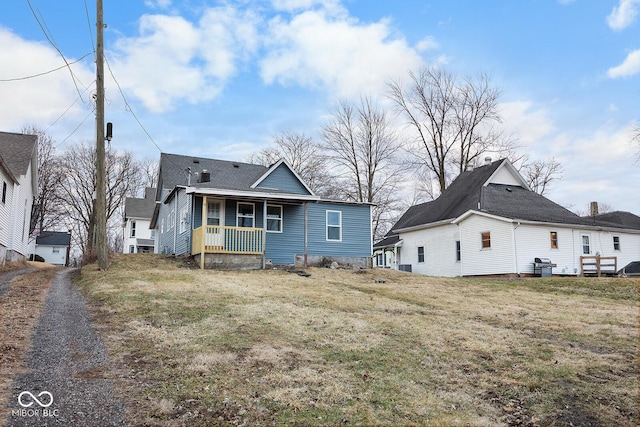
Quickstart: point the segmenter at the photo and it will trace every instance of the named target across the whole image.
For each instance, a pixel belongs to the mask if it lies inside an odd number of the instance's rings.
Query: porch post
[[[266,198],[263,202],[263,239],[262,250],[263,248],[262,255],[262,268],[266,270],[266,240],[267,218],[267,201]]]
[[[207,214],[207,196],[203,194],[202,209],[202,218],[201,223],[202,233],[201,258],[200,265],[201,269],[204,269],[205,261],[206,236]]]

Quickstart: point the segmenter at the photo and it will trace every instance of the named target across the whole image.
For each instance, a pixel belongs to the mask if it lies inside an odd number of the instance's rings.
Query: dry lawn
[[[58,270],[57,268],[42,268],[46,265],[39,265],[40,269],[14,278],[8,285],[6,293],[0,296],[0,408],[7,407],[8,401],[13,397],[8,395],[13,378],[25,372],[27,351],[30,347],[33,330],[40,316],[51,281]],[[27,262],[21,268],[28,267]]]
[[[122,396],[128,396],[131,422],[137,425],[507,425],[519,426],[556,425],[638,425],[638,280],[561,278],[510,280],[442,279],[381,270],[359,273],[349,270],[310,269],[311,278],[282,271],[232,272],[203,271],[177,267],[176,263],[151,254],[116,257],[108,273],[85,267],[78,282],[92,301],[92,309],[119,372]]]

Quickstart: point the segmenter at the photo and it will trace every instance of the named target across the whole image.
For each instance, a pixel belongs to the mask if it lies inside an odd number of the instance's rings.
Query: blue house
[[[269,167],[253,164],[161,153],[155,208],[150,227],[156,230],[156,243],[155,252],[179,255],[192,254],[203,268],[255,269],[273,265],[311,266],[334,262],[344,265],[369,268],[372,251],[371,208],[369,204],[327,200],[317,196],[285,161],[281,160]]]

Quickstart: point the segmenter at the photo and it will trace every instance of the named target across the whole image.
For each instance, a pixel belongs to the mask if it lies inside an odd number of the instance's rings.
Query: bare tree
[[[397,203],[397,183],[401,169],[396,159],[399,149],[396,136],[385,112],[368,97],[361,97],[358,103],[342,100],[330,115],[322,130],[323,147],[332,165],[340,197],[352,201],[373,203],[373,232],[376,239],[384,234],[385,217],[393,212]]]
[[[142,192],[146,188],[154,188],[158,185],[159,166],[159,162],[155,160],[151,159],[145,159],[140,163],[141,177],[140,189]],[[139,196],[144,196],[144,194],[139,194]]]
[[[322,196],[330,197],[332,193],[328,177],[327,166],[327,157],[322,154],[322,149],[312,138],[307,136],[302,133],[283,131],[274,138],[274,146],[266,148],[250,156],[248,160],[252,163],[261,164],[265,166],[269,166],[282,159],[286,161],[315,193]]]
[[[640,162],[640,125],[638,125],[632,132],[632,143],[633,143],[637,145],[637,161]]]
[[[453,75],[440,68],[421,68],[418,73],[409,72],[410,81],[408,87],[399,81],[390,82],[388,96],[395,104],[399,113],[407,120],[409,128],[413,129],[414,143],[409,152],[419,166],[423,166],[435,175],[441,193],[456,176],[469,168],[487,151],[502,152],[513,146],[513,142],[495,130],[494,126],[501,122],[498,112],[498,100],[501,92],[492,85],[488,76],[482,74],[475,78],[467,78],[460,84]]]
[[[36,135],[38,142],[38,190],[32,207],[30,229],[30,234],[36,230],[40,231],[58,228],[60,222],[61,212],[60,199],[58,194],[60,183],[63,177],[63,173],[60,167],[58,159],[56,155],[54,142],[51,136],[46,133],[46,131],[34,125],[30,125],[22,128],[21,132],[25,134]]]
[[[65,177],[60,186],[61,196],[64,201],[64,209],[69,226],[73,231],[74,242],[82,251],[86,255],[92,252],[95,222],[93,207],[93,200],[96,188],[95,179],[95,169],[96,153],[94,147],[89,144],[80,143],[68,147],[60,158],[61,166],[65,172]],[[141,180],[140,166],[129,152],[116,152],[109,147],[106,152],[106,159],[105,164],[107,172],[106,188],[106,216],[108,227],[120,229],[119,219],[113,217],[122,205],[127,196],[133,196],[140,186]],[[113,226],[114,218],[118,224]]]
[[[544,195],[550,187],[552,182],[561,179],[562,173],[562,166],[556,159],[552,157],[548,159],[532,161],[528,161],[526,155],[519,171],[525,179],[531,190],[541,195]]]

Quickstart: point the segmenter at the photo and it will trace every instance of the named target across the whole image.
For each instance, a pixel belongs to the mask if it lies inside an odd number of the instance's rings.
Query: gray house
[[[150,226],[156,230],[156,247],[161,253],[194,255],[203,268],[263,268],[268,265],[316,265],[335,261],[344,265],[369,267],[372,251],[371,208],[369,204],[327,200],[317,196],[284,160],[267,167],[260,165],[163,153],[161,157],[156,197],[156,205]]]

